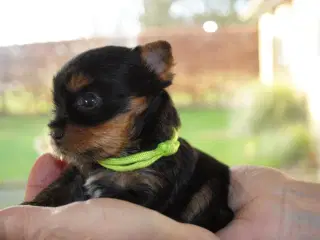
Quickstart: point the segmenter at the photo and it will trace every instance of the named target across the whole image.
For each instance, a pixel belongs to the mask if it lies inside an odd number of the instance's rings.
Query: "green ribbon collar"
[[[156,149],[139,153],[133,154],[129,156],[122,157],[116,158],[112,158],[104,159],[97,162],[105,168],[115,171],[119,172],[132,171],[144,168],[149,166],[161,158],[161,157],[173,155],[178,151],[180,144],[178,140],[178,134],[175,129],[173,136],[170,140],[168,140],[159,144]]]

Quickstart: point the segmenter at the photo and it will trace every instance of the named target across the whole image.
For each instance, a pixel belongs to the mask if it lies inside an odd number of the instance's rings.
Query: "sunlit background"
[[[30,170],[38,155],[49,150],[46,125],[50,117],[51,105],[51,83],[53,74],[63,63],[77,54],[88,49],[111,44],[131,47],[140,44],[160,39],[168,40],[172,45],[176,61],[176,77],[174,85],[169,89],[182,118],[182,135],[194,145],[230,165],[251,164],[275,167],[287,172],[296,178],[313,181],[320,181],[319,162],[320,112],[318,87],[320,79],[320,0],[116,0],[59,0],[51,1],[29,0],[1,0],[0,5],[0,208],[21,202],[23,198],[25,185]]]

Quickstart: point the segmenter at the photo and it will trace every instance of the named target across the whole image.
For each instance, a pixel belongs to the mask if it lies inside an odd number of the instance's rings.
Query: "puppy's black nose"
[[[54,128],[56,129],[52,129],[51,134],[52,138],[55,140],[61,140],[63,138],[64,134],[64,130],[60,128]]]

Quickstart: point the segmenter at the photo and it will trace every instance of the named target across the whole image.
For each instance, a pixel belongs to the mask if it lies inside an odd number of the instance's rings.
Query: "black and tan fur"
[[[52,133],[52,142],[57,154],[69,162],[69,168],[53,183],[32,201],[23,204],[46,206],[57,206],[98,197],[107,197],[120,199],[132,202],[160,212],[178,221],[199,225],[214,232],[226,226],[233,219],[233,213],[228,206],[229,168],[214,158],[191,146],[182,138],[178,138],[181,144],[177,153],[171,156],[162,158],[147,168],[129,172],[115,172],[101,167],[96,161],[104,158],[124,156],[156,148],[157,144],[171,138],[174,128],[180,128],[180,119],[166,88],[172,84],[174,74],[172,70],[174,63],[171,46],[167,41],[157,41],[131,49],[117,46],[110,46],[88,50],[66,63],[54,78],[53,97],[55,107],[54,118],[49,125]]]

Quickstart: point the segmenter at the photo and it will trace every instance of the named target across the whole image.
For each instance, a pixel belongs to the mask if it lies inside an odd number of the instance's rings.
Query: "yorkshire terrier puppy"
[[[175,220],[200,226],[214,232],[224,227],[232,220],[234,215],[228,204],[229,182],[230,174],[229,167],[201,151],[193,147],[185,140],[177,136],[180,125],[179,115],[166,89],[172,84],[174,75],[172,71],[174,63],[171,45],[165,41],[157,41],[131,48],[110,46],[93,49],[80,54],[65,64],[54,77],[53,84],[54,118],[49,124],[53,148],[58,155],[68,162],[69,166],[61,176],[31,201],[22,203],[24,205],[59,206],[78,201],[82,201],[93,198],[114,198],[132,202],[157,211]]]

